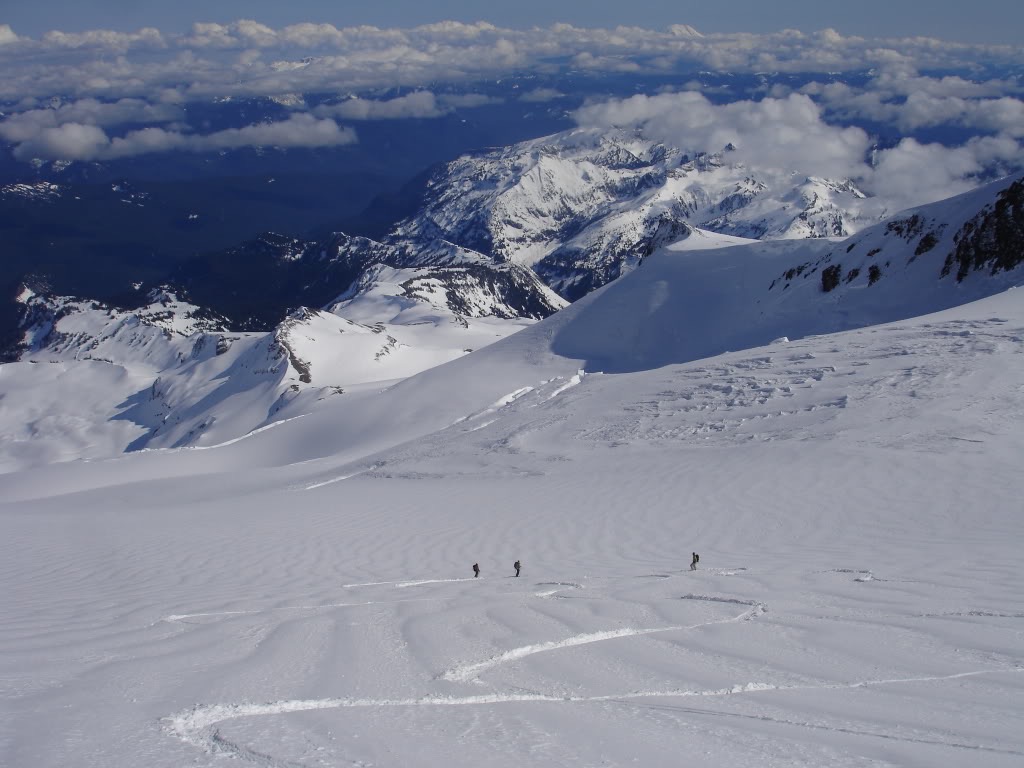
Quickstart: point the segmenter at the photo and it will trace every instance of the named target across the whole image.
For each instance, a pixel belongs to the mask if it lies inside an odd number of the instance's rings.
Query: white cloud
[[[317,110],[318,114],[332,114],[345,119],[354,120],[379,120],[409,118],[434,118],[445,113],[439,108],[436,97],[429,91],[418,91],[413,93],[388,100],[380,101],[369,99],[355,98]]]
[[[122,99],[116,102],[101,102],[95,99],[83,99],[61,105],[54,109],[33,109],[11,115],[0,123],[0,137],[11,142],[22,142],[30,139],[39,131],[69,123],[100,126],[133,123],[165,123],[180,120],[185,116],[181,107],[168,103],[151,104],[139,99]]]
[[[1009,138],[983,137],[971,140],[963,146],[950,148],[937,144],[922,144],[912,139],[905,139],[896,147],[879,154],[876,166],[866,177],[863,184],[865,190],[892,200],[894,209],[898,209],[940,200],[970,189],[977,185],[978,177],[997,171],[1008,172],[1019,169],[1024,163],[1024,151],[1019,143]]]
[[[500,98],[477,93],[467,93],[465,94],[442,94],[437,98],[443,105],[452,109],[468,109],[478,107],[503,103],[505,101]]]
[[[812,83],[802,88],[800,92],[811,95],[826,107],[830,114],[842,120],[867,120],[890,124],[904,132],[942,125],[957,125],[988,133],[999,133],[1011,136],[1024,136],[1024,102],[1012,95],[1022,90],[1016,83],[1004,80],[971,81],[956,77],[931,78],[911,75],[902,79],[883,74],[867,83],[863,88],[855,88],[843,83]]]
[[[16,144],[14,151],[15,157],[22,160],[37,158],[48,160],[106,160],[173,150],[200,152],[256,146],[295,148],[332,147],[355,143],[358,138],[352,129],[341,127],[331,119],[320,119],[308,114],[296,114],[283,121],[256,124],[237,129],[227,129],[208,134],[192,134],[155,127],[149,127],[111,138],[100,126],[71,122],[43,129]]]
[[[35,158],[75,160],[92,160],[104,156],[111,156],[112,144],[102,126],[131,124],[170,123],[180,120],[185,115],[180,106],[168,104],[152,104],[136,99],[125,99],[112,103],[103,103],[93,99],[84,99],[49,109],[33,109],[12,115],[0,123],[0,138],[14,145],[14,157],[24,160]]]
[[[236,25],[238,36],[243,43],[247,45],[261,47],[269,47],[277,44],[278,40],[277,32],[273,29],[267,26],[251,20],[240,20]]]
[[[767,169],[856,181],[863,190],[883,198],[893,211],[947,197],[971,188],[987,176],[1024,169],[1024,147],[1011,136],[977,137],[957,148],[905,139],[893,148],[871,153],[871,138],[860,128],[829,125],[823,118],[821,108],[806,95],[793,93],[785,98],[735,102],[716,106],[698,93],[684,92],[650,97],[642,95],[585,106],[574,114],[581,128],[603,131],[613,128],[638,129],[646,136],[691,153],[721,151],[729,142],[737,146],[727,161],[744,163],[755,169]],[[1008,109],[1007,120],[1017,112]]]
[[[80,33],[49,32],[40,39],[17,38],[9,27],[0,26],[0,64],[5,71],[0,97],[15,101],[28,96],[45,97],[57,93],[114,98],[146,94],[180,83],[188,76],[196,95],[257,95],[337,89],[339,82],[352,91],[383,86],[423,87],[430,82],[467,81],[506,74],[509,69],[551,71],[569,62],[592,71],[728,70],[739,73],[758,72],[880,71],[877,88],[921,90],[921,83],[905,82],[926,68],[971,71],[993,64],[1006,68],[1019,67],[1024,61],[1020,48],[951,44],[922,38],[879,41],[841,35],[832,30],[807,35],[791,29],[771,34],[701,34],[680,25],[663,32],[632,27],[590,30],[559,23],[548,28],[504,29],[485,23],[444,22],[407,29],[387,29],[303,23],[276,29],[250,19],[226,24],[197,22],[185,35],[166,35],[152,28],[126,33],[98,30]],[[977,86],[962,78],[952,77],[923,82],[933,96],[978,97]],[[252,50],[266,52],[262,59],[246,58],[244,71],[236,71],[240,54]],[[181,56],[190,56],[202,66],[182,71]]]
[[[111,139],[102,147],[98,147],[95,155],[91,159],[111,159],[192,148],[189,142],[201,142],[203,137],[189,136],[179,132],[152,127],[131,132],[124,136]],[[199,147],[198,143],[192,145]]]
[[[449,114],[452,110],[471,108],[492,104],[501,103],[501,99],[481,94],[442,94],[438,96],[430,91],[422,90],[388,100],[379,100],[360,98],[352,98],[336,104],[320,106],[314,110],[316,114],[323,116],[334,116],[349,120],[381,120],[419,118],[434,118]]]
[[[588,70],[597,70],[607,72],[640,72],[641,66],[635,61],[626,57],[597,56],[588,51],[582,51],[572,58],[572,67]]]
[[[827,125],[821,118],[820,108],[807,96],[794,94],[784,99],[765,99],[761,101],[742,101],[716,106],[696,91],[647,96],[643,95],[585,106],[575,113],[576,120],[582,127],[640,127],[647,136],[664,141],[690,154],[721,151],[729,143],[737,146],[736,161],[809,174],[842,177],[850,176],[863,165],[871,142],[864,130]]]
[[[558,90],[553,88],[538,88],[525,92],[520,96],[520,100],[527,102],[543,103],[553,101],[565,97],[565,94]]]
[[[114,53],[120,53],[135,47],[152,48],[164,48],[167,44],[161,32],[154,28],[143,28],[135,32],[120,32],[108,30],[92,30],[80,33],[66,33],[59,31],[49,31],[42,37],[43,48],[70,49],[95,49],[104,50]]]
[[[28,138],[16,146],[14,153],[18,159],[27,160],[36,157],[47,159],[88,160],[96,158],[109,144],[109,140],[103,129],[97,126],[74,123],[68,123],[43,129],[33,136]]]
[[[18,42],[19,38],[14,32],[9,24],[0,24],[0,46]]]
[[[233,35],[229,26],[216,23],[197,22],[193,24],[191,34],[183,38],[179,41],[182,46],[188,48],[192,47],[201,48],[213,47],[220,48],[241,47],[240,38]]]
[[[456,21],[444,21],[436,23],[423,25],[416,29],[421,34],[442,36],[448,39],[476,40],[487,34],[499,32],[498,28],[488,22],[478,22],[470,24]]]
[[[200,137],[191,137],[191,149],[201,151],[211,148],[234,148],[248,146],[271,146],[284,148],[340,146],[357,142],[355,132],[348,128],[342,128],[332,119],[320,119],[308,114],[303,113],[293,115],[286,120],[247,126],[239,129],[228,129]]]
[[[997,99],[969,100],[956,97],[940,98],[923,92],[909,95],[906,102],[898,108],[896,123],[906,131],[922,127],[946,124],[957,124],[997,133],[1020,137],[1024,135],[1024,102],[1010,96]]]
[[[826,124],[830,121],[881,121],[905,132],[949,123],[1011,138],[1023,135],[1018,80],[971,81],[967,73],[996,68],[1010,71],[1024,67],[1024,52],[1020,48],[953,44],[922,38],[892,40],[846,37],[830,29],[811,34],[789,29],[771,34],[702,34],[682,25],[663,32],[632,27],[587,29],[559,23],[548,28],[504,29],[485,23],[444,22],[401,30],[305,23],[276,29],[250,19],[231,23],[196,23],[186,35],[171,35],[149,28],[127,33],[98,30],[80,33],[49,32],[38,39],[16,36],[9,26],[0,25],[0,99],[19,106],[21,113],[0,123],[0,137],[19,145],[33,140],[36,132],[73,124],[100,127],[116,125],[117,110],[152,102],[150,114],[121,115],[129,125],[162,129],[164,133],[120,135],[119,150],[178,142],[197,147],[194,136],[173,129],[174,113],[188,103],[227,96],[280,98],[282,94],[365,92],[382,87],[402,87],[408,94],[387,100],[355,99],[315,111],[317,117],[353,120],[437,117],[454,109],[493,103],[493,96],[434,94],[426,85],[499,79],[509,72],[554,74],[573,66],[595,72],[646,72],[727,70],[735,73],[853,71],[878,72],[866,85],[812,84],[796,97],[779,84],[759,91],[770,96],[760,107],[739,106],[732,112],[716,113],[707,102],[658,102],[667,95],[605,107],[605,111],[649,110],[647,121],[668,131],[685,129],[695,143],[722,144],[734,139],[743,152],[763,151],[768,157],[838,170],[849,166],[868,140],[863,133]],[[108,149],[91,150],[70,128],[34,142],[49,152],[67,143],[89,151],[114,151],[115,138]],[[46,115],[33,113],[55,95],[74,98],[74,108]],[[518,98],[538,102],[560,98],[553,88],[535,88]],[[801,154],[800,135],[806,130],[816,155]],[[919,73],[931,69],[961,72],[959,76],[927,77]],[[673,104],[689,110],[688,117],[675,114]]]
[[[337,48],[343,46],[345,35],[339,29],[330,24],[301,23],[285,27],[279,35],[279,39],[284,45],[294,46],[304,49],[317,49],[331,47]]]

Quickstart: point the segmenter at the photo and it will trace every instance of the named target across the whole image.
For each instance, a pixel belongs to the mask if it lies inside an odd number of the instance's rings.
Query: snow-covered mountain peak
[[[905,211],[822,251],[820,257],[792,265],[773,280],[772,288],[786,290],[808,283],[836,297],[869,289],[868,296],[886,294],[889,302],[905,301],[908,305],[923,304],[921,312],[932,306],[946,306],[990,293],[994,284],[1011,285],[1018,279],[1015,271],[1024,259],[1024,175],[998,181],[951,199]]]
[[[798,176],[785,169],[757,169],[733,160],[735,147],[728,146],[717,152],[688,152],[645,137],[641,129],[577,129],[484,153],[464,156],[443,166],[430,180],[421,212],[396,226],[391,238],[420,243],[440,238],[500,260],[532,267],[550,287],[572,300],[632,269],[642,253],[651,251],[651,239],[668,222],[681,229],[684,225],[746,238],[777,239],[845,236],[879,219],[885,205],[868,197],[849,180]]]
[[[67,189],[61,185],[46,181],[11,183],[0,186],[0,199],[15,198],[45,202],[54,200],[62,196]]]
[[[226,330],[226,321],[212,312],[179,298],[173,290],[166,288],[153,289],[147,296],[147,303],[132,310],[119,309],[96,301],[46,294],[24,286],[17,299],[25,308],[22,320],[24,335],[22,345],[28,355],[44,353],[47,358],[76,359],[123,357],[123,350],[133,349],[144,356],[150,354],[179,356],[181,351],[174,351],[160,341]]]

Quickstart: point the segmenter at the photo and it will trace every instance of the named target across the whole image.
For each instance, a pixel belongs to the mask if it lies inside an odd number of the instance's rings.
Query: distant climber
[[[519,577],[521,568],[521,564],[519,560],[516,560],[514,564],[515,574],[516,577]]]
[[[696,552],[692,552],[692,561],[690,567],[691,570],[697,570],[697,565],[699,561],[699,556]]]
[[[480,573],[480,568],[478,564],[474,563],[472,567],[474,574],[474,578],[478,577]]]

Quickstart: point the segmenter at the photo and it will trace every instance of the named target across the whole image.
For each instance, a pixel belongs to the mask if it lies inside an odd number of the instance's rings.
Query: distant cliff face
[[[912,210],[865,229],[810,260],[796,263],[773,278],[768,290],[801,292],[811,285],[818,292],[830,294],[840,303],[851,292],[867,291],[877,304],[884,304],[903,294],[906,304],[919,304],[924,312],[932,302],[937,308],[971,300],[1013,285],[1021,279],[1015,272],[1024,260],[1024,176],[993,183],[962,195]],[[948,294],[948,299],[935,300],[941,294]]]
[[[963,281],[971,271],[987,270],[992,274],[1013,269],[1024,260],[1024,179],[1019,179],[999,194],[995,203],[964,224],[954,239],[956,244],[955,249],[947,257],[942,270],[943,277],[950,274],[955,266],[957,282]]]

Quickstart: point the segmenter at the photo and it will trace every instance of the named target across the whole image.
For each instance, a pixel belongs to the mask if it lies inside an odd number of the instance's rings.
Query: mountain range
[[[428,176],[421,208],[379,240],[337,233],[319,242],[269,233],[237,247],[186,261],[162,285],[135,285],[136,299],[118,304],[56,295],[43,284],[25,286],[19,295],[22,317],[16,364],[5,367],[8,404],[34,393],[30,405],[6,408],[7,465],[141,449],[219,443],[309,411],[325,397],[405,378],[480,348],[560,310],[557,325],[586,310],[594,290],[606,286],[597,345],[570,328],[554,343],[558,353],[604,371],[689,360],[785,337],[831,332],[933,311],[996,291],[1016,278],[1022,248],[1021,178],[1009,179],[956,198],[884,219],[884,201],[867,197],[851,183],[730,165],[731,146],[718,154],[693,156],[632,133],[578,130],[452,161]],[[638,318],[606,311],[623,291],[652,290],[648,282],[657,269],[675,270],[652,302],[650,317],[673,331],[672,342],[637,325]],[[59,394],[69,386],[89,396],[69,401]]]

